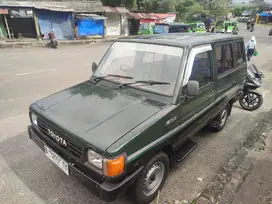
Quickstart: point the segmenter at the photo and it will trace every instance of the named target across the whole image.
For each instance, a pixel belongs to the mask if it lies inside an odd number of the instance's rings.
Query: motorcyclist
[[[249,30],[251,26],[251,21],[249,19],[247,23],[246,22],[247,28],[247,30]]]
[[[250,61],[250,59],[254,53],[254,51],[255,53],[257,49],[257,45],[255,36],[252,36],[250,40],[248,42],[246,46],[246,50],[247,56],[248,61]]]
[[[54,31],[54,29],[52,29],[51,32],[48,33],[49,38],[51,46],[53,46],[55,49],[57,47],[58,43],[55,36]]]
[[[254,29],[255,23],[255,21],[253,20],[251,20],[250,24],[252,29],[253,27]]]
[[[51,32],[48,33],[49,38],[50,42],[53,42],[56,38],[55,39],[54,29],[52,29]]]
[[[239,30],[237,25],[235,24],[233,29],[232,32],[233,34],[237,35],[238,34],[238,30]]]

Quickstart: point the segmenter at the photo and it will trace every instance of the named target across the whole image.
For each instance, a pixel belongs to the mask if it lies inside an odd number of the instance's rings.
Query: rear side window
[[[203,86],[208,83],[211,82],[211,68],[210,51],[206,52],[205,52],[197,54],[194,60],[194,63],[192,68],[192,72],[189,80],[195,80],[199,82],[200,87]]]
[[[233,48],[234,62],[235,66],[237,66],[241,65],[244,61],[244,51],[243,47],[244,47],[242,42],[237,42],[233,44]]]
[[[224,45],[216,46],[216,60],[217,74],[220,75],[226,73],[228,71],[233,69],[233,56],[231,46],[231,44],[228,44]]]

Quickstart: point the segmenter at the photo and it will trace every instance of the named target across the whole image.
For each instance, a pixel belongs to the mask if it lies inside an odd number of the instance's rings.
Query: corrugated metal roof
[[[106,17],[95,14],[76,14],[75,16],[79,18],[85,18],[100,19],[106,19]]]
[[[154,20],[158,19],[162,19],[171,17],[175,17],[176,15],[177,14],[169,13],[130,13],[129,12],[128,17],[138,19],[154,19]]]
[[[64,11],[62,12],[69,11],[73,11],[73,9],[65,6],[62,2],[45,2],[39,1],[35,2],[27,1],[5,1],[1,0],[0,3],[0,7],[15,7],[30,8],[43,9],[57,11]]]
[[[103,7],[105,12],[110,13],[121,13],[119,14],[129,13],[128,9],[124,7],[115,7],[105,6]]]
[[[65,11],[84,12],[88,13],[89,12],[102,12],[104,11],[103,6],[101,2],[97,0],[80,2],[76,1],[14,1],[0,0],[0,7],[18,7],[31,8],[42,9],[58,11]]]
[[[83,12],[87,12],[85,13],[92,12],[102,12],[104,11],[103,6],[101,1],[94,0],[92,1],[86,1],[82,2],[76,1],[69,1],[61,2],[68,7],[72,8],[74,11],[75,12],[79,12],[77,13]]]
[[[155,19],[153,20],[158,19],[156,16],[152,15],[152,13],[129,13],[129,15],[128,13],[129,17],[137,19]]]

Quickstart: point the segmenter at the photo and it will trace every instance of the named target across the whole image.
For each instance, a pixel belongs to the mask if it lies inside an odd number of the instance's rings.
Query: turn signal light
[[[104,161],[104,165],[103,167],[104,171],[104,175],[110,177],[115,177],[121,174],[125,171],[125,155],[121,155],[120,157],[113,159],[105,159]]]

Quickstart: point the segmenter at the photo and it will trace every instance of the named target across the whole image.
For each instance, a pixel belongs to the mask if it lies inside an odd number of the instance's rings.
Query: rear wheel
[[[222,130],[225,126],[228,119],[228,118],[230,111],[230,106],[228,105],[226,106],[225,106],[223,110],[215,117],[210,126],[211,127],[213,131],[218,132]]]
[[[135,184],[134,189],[134,195],[137,203],[140,204],[145,204],[149,203],[153,200],[154,200],[158,193],[158,192],[162,187],[166,179],[168,173],[169,167],[169,159],[168,157],[165,153],[161,152],[160,153],[154,156],[145,166],[141,175]]]

